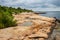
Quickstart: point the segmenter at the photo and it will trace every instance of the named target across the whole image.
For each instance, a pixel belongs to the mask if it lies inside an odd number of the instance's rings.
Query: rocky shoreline
[[[55,28],[56,22],[55,23],[56,19],[55,18],[51,18],[38,15],[30,12],[30,13],[25,12],[25,13],[18,14],[16,15],[12,15],[15,17],[14,20],[17,20],[17,26],[15,27],[11,27],[3,29],[0,29],[0,40],[48,40],[48,39],[50,36],[54,28]],[[30,24],[30,25],[29,26],[29,24]]]

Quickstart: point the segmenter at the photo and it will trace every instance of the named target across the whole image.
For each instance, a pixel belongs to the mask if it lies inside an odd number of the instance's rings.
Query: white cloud
[[[55,8],[60,7],[56,5],[60,5],[56,3],[60,0],[0,0],[0,5],[3,5],[15,7],[20,7],[30,9],[34,10],[32,9],[36,10],[35,9],[37,10],[38,8],[38,10],[42,8]]]
[[[55,5],[50,3],[46,3],[45,5],[50,8],[54,8],[58,6]]]

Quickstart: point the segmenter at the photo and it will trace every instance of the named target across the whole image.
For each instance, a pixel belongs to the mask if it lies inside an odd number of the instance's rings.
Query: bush
[[[16,25],[16,21],[12,19],[14,18],[13,17],[10,13],[6,12],[2,12],[1,14],[0,12],[0,28],[4,28],[12,26],[15,26]]]

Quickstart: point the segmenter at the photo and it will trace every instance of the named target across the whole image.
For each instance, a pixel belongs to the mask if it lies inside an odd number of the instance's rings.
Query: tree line
[[[14,18],[12,14],[14,13],[17,14],[23,12],[34,12],[31,10],[23,9],[19,7],[17,8],[15,8],[3,6],[0,5],[0,28],[5,28],[17,25],[16,22],[16,20],[13,20]]]

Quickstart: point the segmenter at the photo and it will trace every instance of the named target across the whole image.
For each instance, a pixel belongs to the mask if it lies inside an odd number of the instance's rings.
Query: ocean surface
[[[55,17],[59,19],[60,19],[60,11],[47,11],[46,14],[41,14],[39,15],[50,17]]]

